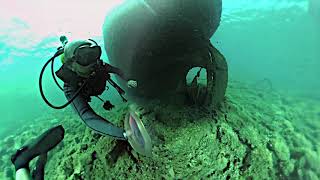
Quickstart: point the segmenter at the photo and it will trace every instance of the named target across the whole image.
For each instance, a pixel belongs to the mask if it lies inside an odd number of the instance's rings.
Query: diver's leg
[[[72,103],[71,103],[73,107],[85,124],[90,128],[101,134],[111,136],[117,139],[122,140],[127,140],[124,136],[124,130],[120,128],[117,127],[102,117],[96,114],[90,106],[84,95],[80,93],[73,101]],[[76,89],[75,89],[70,86],[66,84],[64,86],[65,97],[66,96],[69,101],[74,95],[76,91]]]
[[[16,172],[16,180],[31,180],[31,178],[30,174],[29,169],[25,168],[21,168],[20,170],[19,168]]]
[[[17,174],[20,180],[24,175],[25,174],[29,174],[29,163],[32,159],[41,154],[45,154],[61,142],[64,136],[64,131],[63,127],[60,125],[46,131],[33,141],[15,152],[16,153],[11,156],[11,160],[15,167]]]
[[[38,159],[36,163],[36,166],[32,173],[32,179],[35,180],[44,180],[44,173],[45,167],[47,160],[47,153],[43,154],[41,154]]]

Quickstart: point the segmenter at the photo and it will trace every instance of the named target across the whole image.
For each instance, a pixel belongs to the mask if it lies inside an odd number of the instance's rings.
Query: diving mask
[[[75,72],[80,76],[86,78],[88,78],[92,73],[95,69],[95,65],[98,63],[92,63],[86,66],[84,66],[80,64],[75,61],[76,62],[72,62],[71,66],[71,70]]]
[[[64,49],[65,58],[65,62],[70,69],[78,74],[79,76],[88,78],[92,72],[93,72],[98,61],[99,60],[102,53],[101,47],[93,40],[89,39],[90,40],[80,40],[71,42],[67,44],[66,45]]]
[[[87,66],[89,65],[97,62],[98,59],[99,61],[102,52],[101,51],[101,47],[96,45],[89,44],[85,44],[80,46],[75,50],[74,54],[77,62],[78,63],[83,66]]]

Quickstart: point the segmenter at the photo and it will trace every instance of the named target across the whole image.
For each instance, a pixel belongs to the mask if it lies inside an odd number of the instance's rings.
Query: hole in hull
[[[191,105],[204,105],[207,99],[207,72],[205,68],[199,67],[193,67],[193,68],[189,70],[186,76],[187,90],[187,103]]]

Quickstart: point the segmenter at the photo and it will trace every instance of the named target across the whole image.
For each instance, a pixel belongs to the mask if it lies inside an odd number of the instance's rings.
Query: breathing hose
[[[85,86],[88,82],[89,77],[76,92],[74,96],[66,103],[60,106],[56,106],[50,103],[45,96],[43,91],[42,84],[42,79],[44,72],[46,68],[50,62],[52,63],[51,65],[52,75],[54,79],[55,82],[61,90],[63,90],[61,86],[58,83],[55,77],[53,68],[54,60],[55,58],[63,53],[63,48],[60,48],[54,55],[54,56],[47,61],[43,67],[40,74],[39,81],[39,85],[40,93],[42,98],[46,103],[48,105],[52,108],[57,109],[62,109],[71,104],[74,99],[79,95],[81,91]]]

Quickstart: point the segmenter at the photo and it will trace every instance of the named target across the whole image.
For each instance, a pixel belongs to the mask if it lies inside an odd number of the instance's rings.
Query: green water
[[[240,118],[238,122],[218,124],[215,133],[220,131],[226,133],[230,141],[225,145],[234,148],[239,148],[239,154],[230,154],[235,157],[242,157],[245,148],[230,143],[235,136],[233,131],[241,126],[241,118],[248,114],[261,113],[259,117],[268,119],[272,122],[277,120],[268,116],[269,111],[282,107],[287,111],[274,110],[275,114],[286,114],[286,121],[270,123],[271,129],[289,123],[287,129],[292,126],[293,130],[289,133],[277,132],[273,141],[277,141],[276,145],[280,147],[262,158],[261,162],[269,162],[264,166],[281,169],[281,173],[275,171],[269,177],[279,179],[320,179],[320,156],[320,144],[316,140],[320,135],[320,12],[320,0],[300,1],[294,0],[272,1],[274,0],[242,1],[223,0],[223,7],[221,24],[211,40],[215,47],[220,50],[228,62],[230,86],[228,87],[227,96],[235,108],[234,119]],[[71,118],[73,113],[50,109],[43,101],[39,92],[38,80],[41,69],[44,64],[54,53],[59,45],[59,34],[64,33],[71,38],[94,38],[103,47],[102,32],[101,28],[104,14],[122,1],[91,3],[77,2],[79,11],[73,11],[65,14],[60,12],[67,11],[74,6],[71,2],[60,8],[57,1],[51,2],[47,1],[43,2],[33,0],[29,3],[14,1],[3,2],[4,6],[0,8],[0,115],[0,140],[14,135],[13,141],[20,141],[9,145],[2,144],[8,151],[4,154],[9,157],[8,153],[17,148],[14,144],[21,144],[28,138],[17,135],[23,131],[24,136],[35,136],[40,132],[50,127],[51,122],[65,122],[67,127],[78,127],[71,130],[64,147],[59,149],[56,156],[52,155],[52,161],[48,166],[48,174],[54,179],[65,179],[62,166],[56,173],[54,166],[69,148],[66,144],[73,142],[74,137],[79,136],[82,143],[91,138],[90,133],[84,124],[69,124],[68,118],[78,123],[81,121],[75,117]],[[202,178],[201,172],[193,177],[191,171],[186,171],[187,176],[177,173],[175,162],[167,167],[171,160],[160,161],[161,155],[156,161],[145,160],[146,164],[159,167],[159,171],[142,166],[140,170],[133,171],[141,176],[136,177],[121,168],[126,167],[127,163],[133,165],[129,158],[121,161],[115,168],[114,174],[109,170],[96,170],[96,179],[102,179],[99,173],[110,172],[110,177],[117,177],[117,173],[122,173],[133,179],[153,178],[148,173],[157,173],[154,177],[167,179],[182,178]],[[44,89],[48,99],[56,104],[63,104],[66,100],[63,93],[56,87],[48,69],[44,79]],[[217,170],[213,176],[203,176],[205,179],[228,178],[227,173],[231,179],[237,179],[242,176],[235,170],[233,174],[229,170],[223,171]],[[12,175],[10,160],[6,157],[0,161],[1,169],[0,179],[8,176],[2,174]],[[76,163],[71,169],[81,168],[74,171],[88,172],[84,165],[88,154],[79,151],[80,165]],[[116,104],[121,104],[121,100],[117,95],[115,91],[111,89],[101,97],[110,99]],[[110,140],[100,140],[95,143],[98,154],[102,149],[111,147],[114,143]],[[256,179],[269,178],[264,174],[258,177],[254,171],[248,170],[242,177]],[[302,151],[294,150],[292,142],[296,140],[311,148]],[[253,123],[247,128],[256,135],[258,131],[264,133],[262,127]],[[258,108],[246,109],[246,105],[251,103],[263,108],[260,112]],[[258,89],[265,88],[264,82],[268,82],[267,87],[270,91],[259,92],[251,89]],[[252,159],[252,165],[263,169],[264,165],[259,165],[260,161]],[[262,136],[257,138],[253,144],[265,143]],[[266,93],[269,99],[259,99],[259,93]],[[190,126],[190,131],[198,132],[204,136],[202,131]],[[215,164],[226,164],[228,157],[224,158]],[[245,86],[246,92],[236,91],[241,86]],[[188,135],[176,137],[182,141],[187,139]],[[73,163],[71,161],[61,163],[66,167]],[[119,118],[117,112],[113,112],[110,116]],[[175,136],[173,132],[164,130],[162,132]],[[309,2],[319,7],[311,7],[312,15],[310,11]],[[93,104],[100,107],[99,101],[94,100]],[[168,143],[168,147],[176,146],[180,144]],[[61,66],[60,62],[55,62],[56,69]],[[104,51],[102,58],[107,61],[107,56]],[[196,135],[193,143],[201,140]],[[178,153],[178,159],[186,154]],[[280,166],[274,164],[279,161],[283,162]],[[53,14],[50,8],[59,12]],[[237,152],[227,149],[227,153]],[[294,158],[300,154],[304,158]],[[206,151],[207,146],[200,146]],[[219,145],[216,150],[223,150]],[[187,147],[180,143],[182,149]],[[187,129],[180,132],[188,133]],[[244,133],[243,137],[251,136]],[[244,115],[238,109],[243,109]],[[61,172],[61,177],[55,174]],[[95,165],[100,168],[105,166]],[[76,179],[73,173],[72,179]],[[86,175],[86,179],[92,179]],[[208,126],[205,122],[203,127]]]

